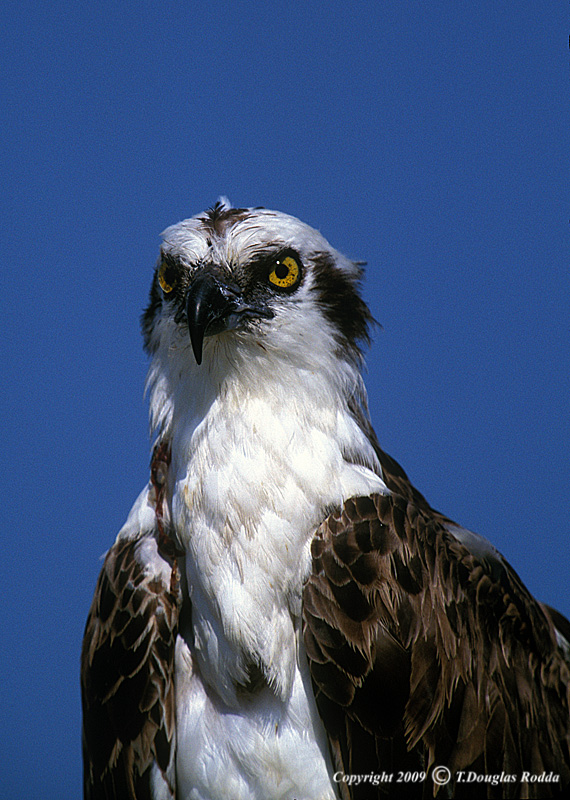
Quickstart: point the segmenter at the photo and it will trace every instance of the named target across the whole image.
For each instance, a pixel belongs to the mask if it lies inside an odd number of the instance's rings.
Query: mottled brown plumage
[[[377,496],[352,499],[322,524],[312,544],[313,570],[304,590],[304,637],[320,712],[328,729],[335,765],[343,773],[361,774],[374,771],[425,770],[444,764],[453,774],[462,769],[488,774],[554,771],[566,786],[570,781],[569,666],[558,647],[553,624],[504,560],[477,558],[445,527],[440,518],[403,496]],[[455,785],[453,781],[439,790],[438,797],[556,797],[562,784]],[[433,796],[434,784],[430,781],[418,784],[347,787],[341,784],[345,798]]]
[[[151,771],[154,761],[175,797],[174,757],[175,753],[174,649],[177,632],[180,597],[177,586],[177,566],[170,556],[159,550],[159,530],[156,535],[116,542],[106,556],[87,621],[82,653],[83,743],[84,757],[84,797],[89,800],[143,800],[151,798]],[[171,579],[167,583],[162,572],[153,574],[149,567],[156,559],[162,560]]]

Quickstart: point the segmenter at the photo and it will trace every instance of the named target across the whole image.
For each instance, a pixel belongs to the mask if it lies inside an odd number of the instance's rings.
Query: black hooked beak
[[[186,314],[192,348],[197,364],[202,363],[203,343],[205,337],[236,328],[242,318],[271,318],[274,314],[267,309],[245,304],[238,287],[214,270],[205,269],[196,275],[188,291],[186,302]]]

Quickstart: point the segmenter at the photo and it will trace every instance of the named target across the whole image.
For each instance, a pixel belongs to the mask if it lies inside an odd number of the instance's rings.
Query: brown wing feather
[[[174,761],[175,749],[174,653],[179,611],[179,598],[176,561],[158,552],[158,532],[135,539],[118,540],[107,554],[99,579],[87,622],[82,652],[82,681],[84,776],[84,795],[87,800],[143,800],[152,798],[150,782],[153,764],[157,765],[173,799],[175,795]]]
[[[318,707],[328,732],[336,769],[355,774],[424,770],[443,764],[455,775],[461,770],[490,775],[553,772],[561,776],[561,783],[511,783],[476,785],[452,782],[438,790],[437,797],[551,797],[570,781],[570,677],[568,665],[557,645],[553,625],[504,560],[477,557],[447,530],[441,518],[426,505],[418,508],[411,496],[379,495],[347,501],[341,512],[332,515],[320,526],[312,545],[313,569],[304,589],[304,635]],[[343,798],[404,797],[434,797],[434,784],[429,778],[422,784],[341,785]]]

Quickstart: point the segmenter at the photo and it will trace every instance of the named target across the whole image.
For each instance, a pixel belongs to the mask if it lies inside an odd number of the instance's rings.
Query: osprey
[[[151,426],[155,436],[150,478],[104,561],[86,626],[82,655],[84,789],[86,798],[177,800],[352,800],[386,797],[555,797],[570,780],[570,625],[561,615],[536,601],[493,545],[432,509],[396,462],[381,449],[369,421],[360,367],[372,317],[359,292],[361,268],[332,248],[318,232],[290,216],[270,210],[234,208],[222,200],[211,209],[166,230],[142,327],[151,362],[148,380]]]

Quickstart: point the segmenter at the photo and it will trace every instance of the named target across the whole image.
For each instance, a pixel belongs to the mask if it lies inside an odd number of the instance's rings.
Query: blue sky
[[[568,160],[569,144],[567,21],[558,2],[405,2],[240,2],[229,4],[178,2],[21,2],[2,5],[2,133],[1,254],[5,283],[1,298],[3,457],[1,710],[5,737],[0,760],[0,791],[8,797],[76,799],[81,781],[78,663],[82,632],[100,564],[147,476],[149,443],[143,387],[147,365],[138,331],[163,228],[228,195],[235,205],[261,205],[294,214],[319,229],[341,252],[368,262],[365,295],[381,325],[367,359],[370,408],[379,439],[435,507],[493,540],[536,596],[570,614],[568,585],[569,523],[570,280],[568,270]]]

